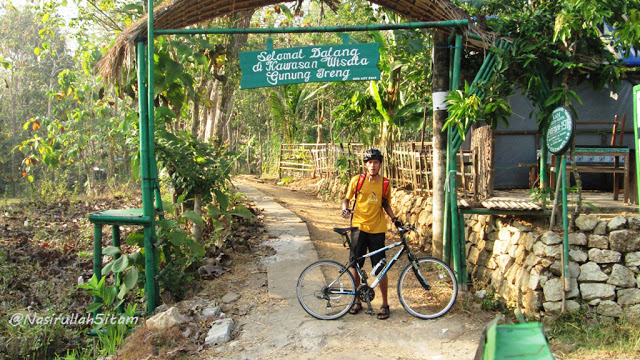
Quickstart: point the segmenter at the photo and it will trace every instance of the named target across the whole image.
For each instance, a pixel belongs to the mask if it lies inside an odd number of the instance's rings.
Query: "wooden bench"
[[[613,194],[613,200],[618,200],[618,196],[621,191],[618,179],[619,174],[623,174],[623,186],[624,202],[630,202],[630,181],[629,176],[630,170],[630,152],[628,147],[624,146],[576,146],[574,154],[576,161],[572,161],[567,152],[567,171],[573,170],[574,166],[577,171],[581,173],[610,173],[614,175]],[[552,156],[551,162],[552,166],[550,180],[553,185],[555,182],[555,156]]]

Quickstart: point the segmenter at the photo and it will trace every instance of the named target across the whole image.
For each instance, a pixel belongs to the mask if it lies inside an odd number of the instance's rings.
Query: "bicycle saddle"
[[[359,229],[356,227],[350,227],[346,228],[333,228],[333,231],[339,234],[344,235],[348,232]]]

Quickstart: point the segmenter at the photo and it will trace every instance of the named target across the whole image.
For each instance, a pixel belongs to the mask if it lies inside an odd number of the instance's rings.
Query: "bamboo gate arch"
[[[158,297],[156,273],[157,265],[153,249],[155,244],[155,217],[162,219],[163,211],[158,179],[158,172],[154,146],[154,41],[147,41],[157,35],[176,34],[221,34],[335,32],[428,28],[456,28],[462,31],[455,31],[455,44],[452,48],[451,75],[451,91],[458,88],[463,41],[462,32],[467,33],[467,42],[477,49],[485,46],[488,35],[469,22],[467,14],[446,0],[370,0],[370,2],[380,5],[409,18],[423,21],[393,25],[364,25],[327,27],[241,28],[219,29],[184,29],[187,27],[212,18],[283,2],[279,0],[177,0],[154,7],[153,0],[147,0],[148,15],[120,33],[115,44],[98,64],[97,68],[107,82],[115,82],[126,60],[135,53],[137,66],[140,140],[140,165],[142,189],[142,209],[112,209],[90,214],[89,219],[94,225],[94,274],[99,280],[102,275],[102,230],[104,225],[112,225],[113,246],[120,247],[120,225],[136,225],[144,227],[145,267],[145,293],[147,297],[147,313],[151,314],[155,309]],[[460,243],[462,217],[458,213],[455,177],[448,177],[449,181],[446,187],[445,224],[445,259],[452,259],[457,278],[466,283],[464,243]],[[456,172],[455,154],[463,142],[458,133],[450,128],[448,135],[447,158],[447,174]],[[487,78],[492,72],[495,58],[491,52],[474,81]],[[321,0],[333,8],[340,0]],[[501,49],[509,45],[505,40],[495,44]]]

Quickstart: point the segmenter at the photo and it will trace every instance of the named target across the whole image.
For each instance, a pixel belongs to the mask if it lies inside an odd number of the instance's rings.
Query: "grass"
[[[556,320],[546,325],[546,330],[553,352],[561,359],[640,359],[640,323],[634,320],[626,319],[611,320],[603,318],[596,318],[588,313],[564,314]]]

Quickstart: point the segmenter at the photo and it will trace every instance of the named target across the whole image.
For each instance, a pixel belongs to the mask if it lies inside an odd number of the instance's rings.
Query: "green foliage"
[[[596,89],[608,85],[615,91],[626,70],[616,59],[608,47],[627,51],[632,44],[640,45],[636,35],[640,30],[629,18],[637,7],[637,0],[612,0],[596,1],[570,0],[559,2],[528,2],[513,1],[485,2],[475,9],[467,7],[471,12],[484,20],[485,15],[499,15],[493,18],[487,18],[486,23],[489,28],[505,37],[513,38],[512,45],[504,60],[509,66],[507,73],[509,81],[516,83],[539,109],[537,120],[541,129],[546,128],[550,113],[555,106],[562,105],[572,108],[574,103],[582,103],[572,88],[583,81],[590,81]],[[603,26],[603,19],[617,27],[607,41],[600,39]]]
[[[468,83],[465,83],[464,91],[458,90],[449,93],[446,98],[449,106],[449,115],[443,129],[450,127],[456,128],[460,136],[464,141],[467,130],[475,123],[486,123],[490,125],[495,129],[500,121],[508,127],[507,119],[512,113],[510,104],[504,98],[486,96],[487,92],[474,92],[470,87]]]
[[[552,348],[555,352],[556,345],[560,343],[573,345],[571,353],[576,354],[586,353],[595,354],[601,354],[607,358],[634,358],[640,350],[640,326],[637,321],[624,318],[613,320],[599,318],[593,313],[576,312],[564,314],[554,321],[549,323],[546,329]]]
[[[230,180],[230,169],[235,155],[225,149],[199,141],[187,132],[181,132],[177,136],[163,129],[158,129],[157,134],[157,143],[156,149],[159,162],[169,175],[170,180],[176,194],[184,195],[186,199],[191,199],[197,194],[203,195],[203,203],[209,203],[212,199],[211,195],[214,189],[223,190],[229,188]]]

